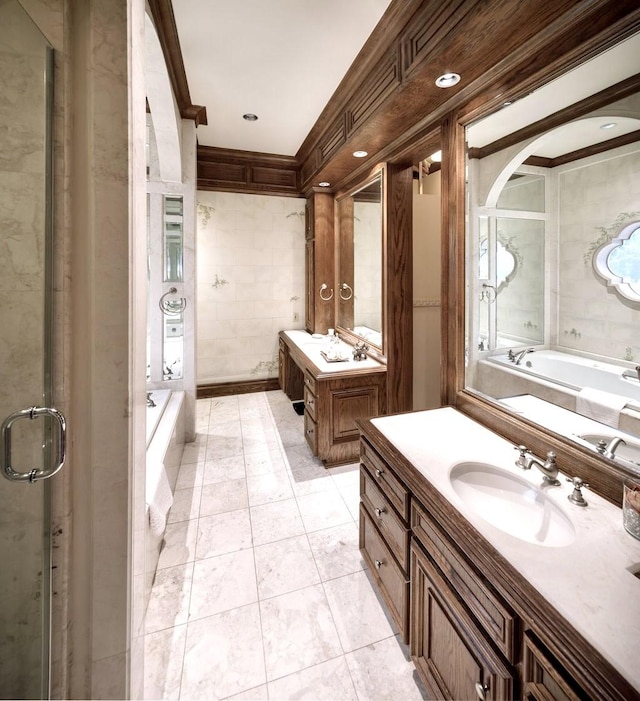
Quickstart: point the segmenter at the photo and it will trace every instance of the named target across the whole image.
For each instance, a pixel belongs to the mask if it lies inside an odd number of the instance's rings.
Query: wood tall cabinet
[[[314,192],[308,197],[305,208],[305,329],[311,333],[327,333],[328,328],[335,328],[334,262],[335,258],[334,247],[334,196],[325,192]],[[320,290],[323,284],[327,288]]]
[[[640,695],[513,570],[503,562],[498,570],[494,564],[495,552],[483,541],[469,542],[469,525],[370,422],[361,422],[361,464],[360,549],[403,640],[409,640],[412,659],[431,699],[502,701],[574,701],[589,699],[625,701],[640,700]]]

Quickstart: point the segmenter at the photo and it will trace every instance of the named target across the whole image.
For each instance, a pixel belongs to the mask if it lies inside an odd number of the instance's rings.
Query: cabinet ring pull
[[[323,292],[328,289],[329,289],[326,283],[323,283],[320,287],[319,291],[319,295],[322,300],[325,301],[330,301],[333,297],[334,293],[332,287],[329,296],[324,297]]]
[[[350,300],[353,296],[353,290],[351,286],[344,281],[340,287],[339,293],[342,300],[346,301]],[[343,291],[349,291],[347,296],[343,295]]]

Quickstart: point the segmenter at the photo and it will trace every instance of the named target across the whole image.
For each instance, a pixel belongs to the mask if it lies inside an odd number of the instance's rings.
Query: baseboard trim
[[[270,378],[265,380],[259,380],[236,382],[216,383],[201,385],[197,385],[197,399],[258,392],[275,390],[280,389],[279,378]]]

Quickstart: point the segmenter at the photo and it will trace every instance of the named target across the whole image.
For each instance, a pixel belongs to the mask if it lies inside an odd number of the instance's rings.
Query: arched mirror
[[[614,464],[640,473],[640,235],[640,200],[636,181],[640,166],[640,78],[636,56],[640,55],[640,37],[636,35],[533,93],[467,128],[468,157],[466,271],[466,352],[465,389],[498,405],[511,415],[520,416],[580,445]]]

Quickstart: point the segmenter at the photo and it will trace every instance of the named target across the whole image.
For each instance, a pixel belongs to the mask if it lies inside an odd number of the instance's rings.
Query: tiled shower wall
[[[304,327],[305,256],[304,213],[304,200],[296,198],[198,191],[197,199],[197,384],[246,381],[278,377],[278,330]]]
[[[640,151],[636,144],[618,150],[612,158],[612,152],[558,168],[559,218],[560,242],[558,264],[558,345],[623,360],[640,361],[640,304],[622,298],[596,275],[592,266],[592,251],[602,229],[609,229],[624,214],[627,221],[640,220]]]

